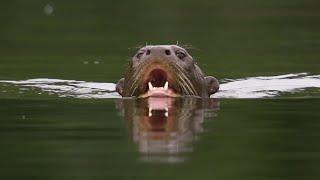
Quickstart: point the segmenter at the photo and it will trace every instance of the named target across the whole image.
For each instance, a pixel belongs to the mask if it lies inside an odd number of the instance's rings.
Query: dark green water
[[[320,125],[319,100],[306,99],[292,100],[221,100],[220,109],[216,117],[206,118],[202,124],[203,132],[194,135],[193,141],[189,146],[194,151],[182,153],[185,161],[179,163],[147,162],[141,160],[142,155],[138,149],[138,144],[133,142],[128,126],[128,122],[120,118],[115,109],[115,100],[60,100],[1,100],[1,125],[0,129],[1,145],[1,174],[2,178],[15,177],[29,177],[33,179],[68,179],[73,177],[79,179],[189,179],[318,179],[320,175],[318,169],[320,162],[320,146],[319,141],[320,133],[319,129]]]
[[[296,94],[270,99],[219,99],[219,110],[215,110],[213,114],[194,119],[203,120],[195,127],[186,125],[192,134],[181,140],[188,150],[171,154],[152,160],[153,154],[143,154],[127,119],[121,115],[117,100],[113,99],[89,99],[61,98],[54,94],[43,93],[38,89],[32,89],[24,93],[19,93],[19,87],[0,84],[0,179],[171,179],[319,179],[320,155],[320,112],[319,89],[314,89],[307,97]],[[191,45],[195,48],[189,50],[204,72],[219,78],[238,78],[306,72],[313,74],[320,74],[320,1],[313,0],[269,1],[258,0],[252,1],[205,1],[104,1],[100,0],[82,1],[13,0],[1,2],[0,10],[0,80],[21,80],[33,78],[49,78],[70,79],[100,82],[116,82],[124,73],[128,61],[140,45],[149,44],[177,44]],[[198,107],[201,111],[206,108]]]

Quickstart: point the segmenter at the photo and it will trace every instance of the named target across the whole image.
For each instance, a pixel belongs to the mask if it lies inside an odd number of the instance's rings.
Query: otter
[[[123,97],[169,97],[192,96],[196,96],[206,98],[218,91],[219,87],[219,83],[216,78],[209,76],[205,76],[199,67],[197,66],[192,57],[184,48],[176,45],[148,45],[141,48],[134,56],[131,61],[125,77],[119,80],[116,86],[116,91]]]

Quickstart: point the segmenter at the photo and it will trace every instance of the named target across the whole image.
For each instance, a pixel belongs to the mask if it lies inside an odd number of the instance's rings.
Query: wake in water
[[[320,88],[320,75],[309,75],[306,73],[299,73],[295,74],[291,74],[275,76],[270,76],[252,77],[241,79],[231,80],[233,79],[225,79],[223,84],[222,84],[219,92],[212,97],[227,98],[256,98],[273,97],[278,96],[282,93],[296,93],[304,91],[307,88]]]
[[[282,93],[295,92],[299,92],[303,91],[307,88],[320,88],[320,75],[309,75],[306,73],[298,73],[296,74],[291,74],[275,76],[257,77],[251,77],[240,79],[224,79],[221,81],[220,90],[215,94],[210,97],[214,98],[261,98],[278,96]],[[57,94],[60,97],[91,98],[118,98],[122,97],[115,91],[116,84],[112,83],[86,82],[85,81],[52,79],[42,78],[40,79],[33,79],[17,81],[1,80],[0,83],[12,84],[17,86],[33,88],[38,88],[45,92]]]

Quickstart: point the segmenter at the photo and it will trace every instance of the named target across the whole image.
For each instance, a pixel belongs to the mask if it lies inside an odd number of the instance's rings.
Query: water
[[[143,0],[136,1],[106,2],[97,0],[72,2],[66,1],[28,1],[17,0],[2,3],[0,10],[0,168],[0,179],[194,179],[319,179],[320,152],[319,95],[320,67],[319,2],[315,0],[267,1],[260,0],[241,2],[232,0],[224,1],[165,1],[154,2]],[[217,78],[221,83],[221,90],[209,99],[188,98],[166,99],[121,99],[114,90],[115,82],[123,76],[128,61],[139,45],[150,44],[173,44],[192,45],[188,49],[204,72]]]
[[[283,97],[284,93],[288,94],[289,93],[294,94],[294,97],[309,97],[318,98],[320,94],[319,92],[320,84],[320,75],[309,75],[306,73],[299,73],[295,74],[291,74],[275,76],[253,77],[238,79],[224,79],[219,81],[221,82],[219,92],[210,96],[213,98],[255,98],[278,97]],[[7,86],[3,90],[4,92],[10,92],[10,84],[20,88],[19,89],[19,93],[24,94],[25,92],[32,91],[36,89],[46,92],[50,95],[55,94],[61,97],[88,98],[92,99],[105,98],[122,98],[115,90],[116,84],[112,83],[87,82],[83,81],[41,78],[37,79],[33,79],[16,81],[8,80],[0,80],[0,82]],[[306,93],[311,94],[313,95],[306,95]]]
[[[73,178],[78,179],[104,178],[121,179],[146,179],[152,176],[159,179],[163,178],[194,179],[200,177],[207,179],[216,178],[228,179],[233,177],[248,178],[288,178],[298,179],[303,178],[316,179],[319,175],[317,168],[319,164],[319,115],[318,108],[320,104],[317,99],[246,99],[242,100],[228,99],[222,100],[206,113],[201,109],[193,108],[195,110],[186,112],[180,111],[176,118],[186,116],[182,119],[188,122],[177,122],[186,124],[179,129],[174,129],[168,134],[163,133],[150,139],[151,133],[144,135],[146,130],[136,129],[131,115],[121,118],[121,110],[137,112],[135,118],[141,117],[141,111],[149,112],[141,106],[136,110],[137,105],[124,109],[114,100],[95,100],[67,99],[63,98],[51,100],[1,100],[1,168],[1,176],[6,177],[27,177],[61,179]],[[157,149],[157,143],[164,143]],[[178,110],[182,106],[172,106]],[[143,119],[134,119],[141,123]],[[127,106],[135,101],[128,101]],[[191,118],[193,113],[198,115]],[[183,106],[190,110],[190,106]],[[171,140],[162,140],[166,138]]]

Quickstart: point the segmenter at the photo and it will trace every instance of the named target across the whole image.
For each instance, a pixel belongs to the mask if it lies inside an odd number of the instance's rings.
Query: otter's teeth
[[[169,111],[168,107],[163,107],[165,108],[155,109],[158,110],[165,110],[164,116],[165,115],[167,118],[169,115]],[[152,109],[154,108],[150,107],[148,109],[148,116],[151,117],[153,116],[152,111],[154,110]]]
[[[168,107],[165,107],[165,116],[168,117],[168,111],[169,111]]]
[[[168,82],[167,80],[163,88],[165,92],[166,91],[168,90]]]
[[[152,83],[150,82],[148,82],[149,91],[152,91],[158,89],[158,90],[167,91],[168,89],[168,81],[167,81],[164,86],[165,87],[153,87]]]
[[[150,81],[148,84],[150,92],[151,91],[153,91],[153,87]]]

